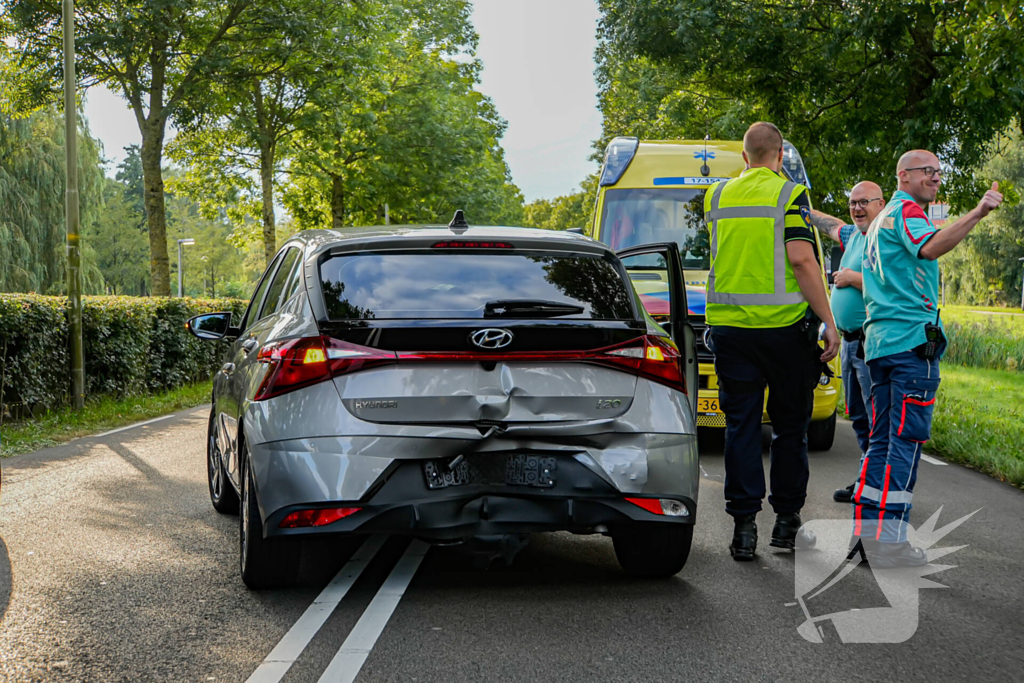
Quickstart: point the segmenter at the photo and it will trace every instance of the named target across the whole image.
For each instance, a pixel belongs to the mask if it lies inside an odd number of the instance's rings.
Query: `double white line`
[[[373,647],[395,610],[428,550],[430,545],[414,539],[362,615],[320,678],[319,683],[351,683],[356,677]],[[248,679],[246,683],[278,683],[302,653],[384,544],[387,537],[380,535],[371,537],[361,546]]]

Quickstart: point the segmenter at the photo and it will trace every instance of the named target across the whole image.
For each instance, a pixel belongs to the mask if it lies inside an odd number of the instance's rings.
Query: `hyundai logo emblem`
[[[511,332],[504,329],[488,328],[479,330],[471,334],[470,341],[476,346],[482,349],[495,350],[507,347],[513,341],[513,336]]]

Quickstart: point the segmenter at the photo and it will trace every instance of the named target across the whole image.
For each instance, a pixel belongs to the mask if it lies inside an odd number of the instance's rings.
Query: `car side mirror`
[[[203,314],[192,317],[185,324],[187,330],[199,339],[208,340],[216,340],[237,337],[239,332],[238,328],[234,328],[230,325],[232,316],[232,312],[217,312],[215,313]]]

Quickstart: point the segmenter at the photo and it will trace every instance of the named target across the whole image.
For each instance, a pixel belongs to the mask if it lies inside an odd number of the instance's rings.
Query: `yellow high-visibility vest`
[[[771,328],[792,325],[803,317],[808,305],[800,289],[786,254],[785,239],[786,212],[793,199],[806,190],[804,186],[785,179],[766,168],[748,169],[737,178],[721,181],[710,187],[705,197],[705,219],[710,232],[711,265],[707,283],[706,320],[708,324],[749,328]]]

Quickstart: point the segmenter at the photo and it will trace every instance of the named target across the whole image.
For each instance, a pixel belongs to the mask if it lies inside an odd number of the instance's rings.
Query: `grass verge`
[[[933,420],[932,438],[926,447],[927,451],[994,476],[1019,487],[1024,487],[1024,373],[944,365],[941,370],[942,380]]]
[[[108,396],[87,398],[85,409],[80,413],[67,408],[52,411],[36,419],[4,424],[0,432],[0,456],[8,456],[35,451],[42,448],[61,444],[76,438],[121,427],[209,402],[212,388],[211,381],[175,388],[158,394],[118,399]]]

